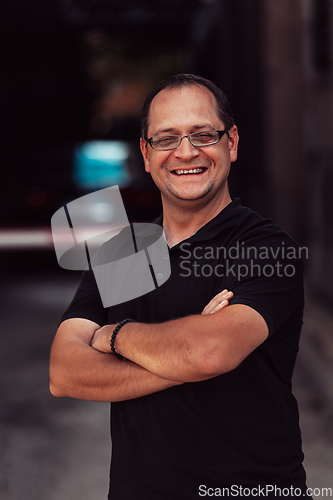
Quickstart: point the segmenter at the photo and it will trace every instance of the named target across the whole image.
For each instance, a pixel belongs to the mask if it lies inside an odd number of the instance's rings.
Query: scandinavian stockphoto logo
[[[285,244],[284,240],[279,246],[246,246],[244,242],[237,241],[233,246],[227,247],[195,246],[192,248],[190,242],[183,242],[180,246],[181,253],[180,258],[180,276],[185,278],[190,276],[211,278],[211,276],[236,278],[239,281],[245,278],[259,277],[262,276],[269,278],[273,276],[290,278],[296,274],[296,262],[303,259],[308,259],[308,248]]]
[[[70,270],[79,270],[92,269],[104,307],[110,307],[137,298],[154,290],[167,281],[171,274],[168,247],[163,236],[163,229],[158,224],[144,223],[129,223],[121,195],[118,186],[112,186],[86,195],[69,203],[55,212],[51,220],[53,241],[58,262],[62,268]]]

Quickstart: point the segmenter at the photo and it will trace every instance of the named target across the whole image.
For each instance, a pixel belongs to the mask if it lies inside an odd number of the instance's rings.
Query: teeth
[[[178,175],[189,174],[197,174],[203,172],[204,169],[202,168],[195,168],[197,169],[181,170],[183,169],[177,170],[175,170],[174,173]]]

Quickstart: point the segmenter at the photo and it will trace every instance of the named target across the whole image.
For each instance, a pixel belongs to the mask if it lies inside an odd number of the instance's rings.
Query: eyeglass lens
[[[176,148],[180,145],[182,138],[187,137],[190,141],[192,145],[196,146],[200,146],[209,145],[219,141],[219,133],[216,131],[204,131],[202,132],[194,133],[184,137],[175,135],[173,136],[156,136],[152,138],[151,143],[152,147],[159,149],[169,149]]]

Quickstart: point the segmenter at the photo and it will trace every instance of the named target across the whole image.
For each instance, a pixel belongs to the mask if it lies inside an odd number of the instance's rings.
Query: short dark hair
[[[160,82],[148,95],[143,106],[141,117],[141,137],[145,140],[149,139],[148,138],[149,113],[151,104],[155,96],[164,89],[179,88],[191,85],[204,86],[214,95],[219,116],[228,131],[235,124],[232,111],[225,93],[220,90],[213,82],[200,76],[191,74],[176,74],[178,75],[173,75]]]

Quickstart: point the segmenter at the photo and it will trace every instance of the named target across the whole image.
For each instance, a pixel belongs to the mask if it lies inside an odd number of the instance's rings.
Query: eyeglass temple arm
[[[223,131],[218,131],[219,137],[219,141],[225,133],[227,134],[228,138],[230,138],[229,131],[228,129],[224,129]]]

